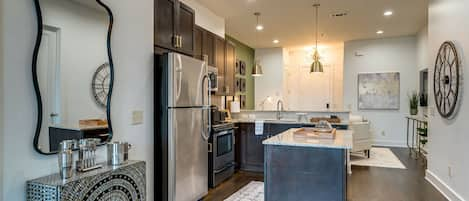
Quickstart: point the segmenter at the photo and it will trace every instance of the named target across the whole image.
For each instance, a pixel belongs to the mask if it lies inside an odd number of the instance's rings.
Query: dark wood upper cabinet
[[[226,65],[225,58],[225,41],[224,39],[220,37],[216,37],[215,40],[215,66],[218,70],[218,90],[215,95],[225,95],[226,91],[225,84],[225,63]]]
[[[208,61],[208,65],[211,66],[216,67],[215,44],[215,38],[216,38],[215,34],[211,33],[210,31],[206,30],[203,28],[196,25],[194,31],[194,58],[201,59],[199,60],[204,60],[204,57],[206,57]]]
[[[203,60],[203,56],[204,40],[203,41],[204,33],[205,32],[202,27],[196,26],[194,30],[194,58],[196,58],[200,60]]]
[[[193,9],[177,0],[155,0],[155,12],[154,19],[155,24],[154,27],[155,31],[154,36],[155,47],[190,55],[194,55],[194,38],[195,16],[195,12]]]
[[[195,17],[195,11],[191,8],[183,3],[179,2],[179,10],[178,8],[179,15],[178,13],[179,19],[178,34],[180,38],[181,47],[179,47],[180,51],[189,55],[193,55],[194,53],[194,39]]]
[[[215,37],[215,66],[218,70],[218,90],[216,95],[227,96],[235,96],[235,76],[236,56],[236,52],[234,44],[220,37]]]
[[[215,55],[215,43],[216,35],[208,31],[205,31],[203,35],[203,55],[207,56],[208,58],[208,62],[209,66],[213,66],[215,67],[216,65],[215,60],[216,62]]]
[[[175,0],[156,0],[155,2],[154,29],[155,29],[154,38],[155,45],[159,46],[160,48],[169,49],[174,49],[173,43],[174,41],[174,36],[176,33],[176,2]]]
[[[225,65],[225,94],[228,96],[235,96],[235,76],[236,58],[236,54],[235,45],[229,41],[226,41],[225,48],[226,59],[225,60],[226,64]]]

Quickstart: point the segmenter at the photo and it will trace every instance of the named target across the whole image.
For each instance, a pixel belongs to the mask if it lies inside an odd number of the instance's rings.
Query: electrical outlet
[[[136,125],[143,124],[143,111],[133,111],[132,114],[132,125]]]

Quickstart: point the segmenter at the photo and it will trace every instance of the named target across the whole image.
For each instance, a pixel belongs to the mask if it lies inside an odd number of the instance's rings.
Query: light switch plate
[[[136,125],[143,124],[143,111],[133,111],[132,114],[132,125]]]

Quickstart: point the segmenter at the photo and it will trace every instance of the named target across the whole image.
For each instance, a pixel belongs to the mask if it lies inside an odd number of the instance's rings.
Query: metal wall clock
[[[106,108],[109,91],[110,81],[110,67],[108,63],[102,64],[104,65],[99,66],[95,73],[94,73],[92,81],[92,92],[96,102],[100,107]]]
[[[442,117],[449,119],[455,114],[457,107],[460,90],[460,62],[456,48],[454,44],[449,41],[445,41],[441,46],[438,52],[435,64],[434,73],[434,93],[435,103],[437,107],[438,111]]]

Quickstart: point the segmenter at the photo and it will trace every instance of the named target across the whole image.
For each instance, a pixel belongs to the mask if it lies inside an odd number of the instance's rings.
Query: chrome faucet
[[[283,101],[282,100],[278,100],[277,103],[277,120],[281,120],[282,116],[281,111],[283,111],[284,107],[283,105]]]

